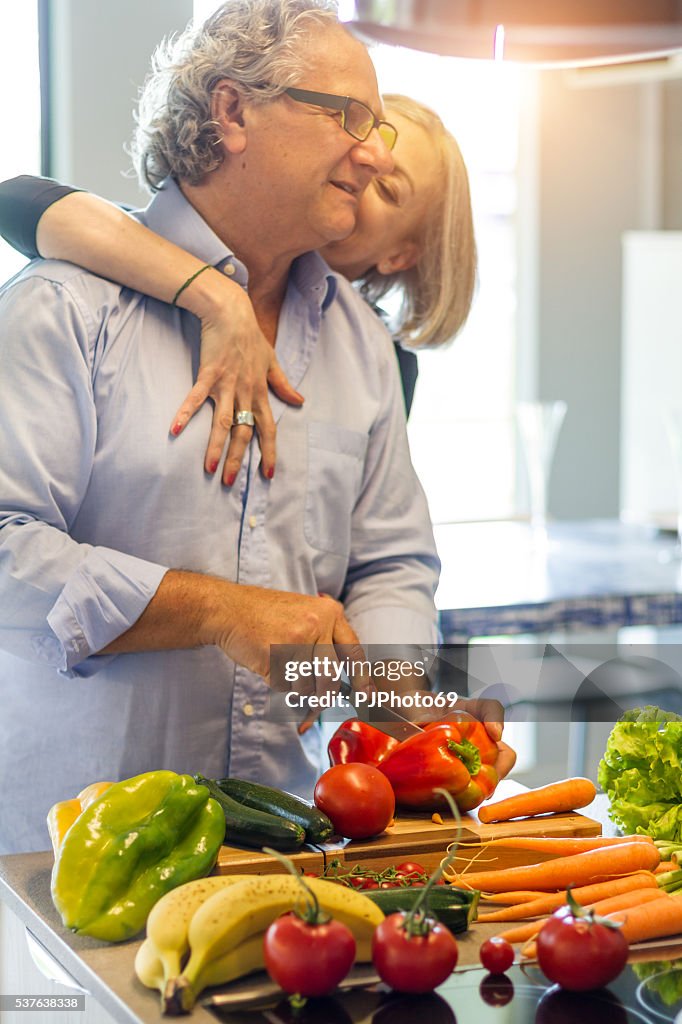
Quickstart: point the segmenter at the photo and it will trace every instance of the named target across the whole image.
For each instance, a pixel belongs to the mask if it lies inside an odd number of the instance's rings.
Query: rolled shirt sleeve
[[[69,287],[69,268],[53,263],[54,274],[46,276],[47,262],[40,273],[32,271],[0,293],[0,315],[3,325],[3,368],[0,377],[0,434],[5,440],[0,466],[0,646],[22,659],[50,665],[66,674],[89,675],[110,659],[96,657],[86,667],[83,662],[116,638],[138,620],[166,572],[166,567],[130,554],[78,541],[78,511],[89,484],[97,447],[97,418],[91,382],[102,337],[83,303]]]

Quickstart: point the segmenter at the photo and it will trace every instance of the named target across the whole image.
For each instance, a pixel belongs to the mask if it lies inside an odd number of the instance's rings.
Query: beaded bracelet
[[[178,299],[184,290],[204,271],[208,269],[213,269],[212,265],[208,264],[203,266],[188,278],[178,289],[172,301],[171,305],[176,306]]]

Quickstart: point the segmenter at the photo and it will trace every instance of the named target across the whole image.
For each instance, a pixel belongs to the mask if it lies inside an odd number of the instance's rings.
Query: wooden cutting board
[[[319,874],[336,858],[349,870],[358,862],[377,870],[405,860],[417,860],[429,871],[439,863],[457,833],[452,819],[446,819],[443,825],[433,823],[429,813],[402,814],[398,811],[394,825],[382,835],[370,840],[343,840],[314,847],[304,847],[302,851],[289,856],[292,861],[304,870]],[[474,843],[513,836],[555,836],[560,837],[601,835],[601,823],[577,812],[541,816],[536,818],[502,823],[481,824],[475,811],[463,817],[460,841]],[[215,870],[218,874],[279,872],[285,870],[276,859],[261,852],[233,846],[222,846]],[[459,854],[463,859],[456,862],[457,869],[461,871],[467,860],[477,853],[476,870],[506,867],[543,860],[545,856],[500,846],[481,851],[477,848],[468,852],[460,847]],[[526,788],[510,780],[503,780],[496,790],[495,799],[502,799]]]

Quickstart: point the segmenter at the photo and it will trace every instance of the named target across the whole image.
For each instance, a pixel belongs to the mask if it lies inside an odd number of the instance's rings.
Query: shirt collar
[[[139,212],[140,219],[152,230],[190,252],[205,262],[214,266],[230,261],[235,265],[237,271],[233,279],[241,284],[246,284],[248,274],[245,267],[237,258],[229,247],[218,237],[185,197],[176,182],[171,178],[167,178],[144,210]],[[323,314],[327,310],[336,297],[338,287],[337,278],[323,258],[316,252],[306,253],[294,260],[290,274],[290,279],[302,295],[316,299]]]
[[[152,230],[185,249],[205,262],[215,266],[229,258],[236,259],[232,251],[214,232],[184,196],[176,182],[172,178],[167,178],[144,210],[140,212],[140,218]]]
[[[321,256],[316,252],[310,252],[302,255],[293,262],[290,275],[290,279],[303,296],[312,295],[316,297],[322,313],[325,313],[335,298],[338,290],[338,282],[335,274]]]

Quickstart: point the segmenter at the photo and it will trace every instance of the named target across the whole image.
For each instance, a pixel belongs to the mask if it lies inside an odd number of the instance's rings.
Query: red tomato
[[[293,913],[287,913],[280,917],[269,926],[265,933],[263,946],[265,965],[272,979],[287,993],[310,997],[320,996],[331,992],[348,973],[354,961],[356,950],[355,940],[350,930],[343,924],[334,920],[318,925],[310,925]]]
[[[394,913],[385,918],[375,929],[372,942],[372,959],[378,973],[384,982],[400,992],[421,993],[430,992],[445,981],[453,971],[458,959],[458,950],[456,940],[450,931],[439,923],[434,923],[428,934],[420,936],[409,936],[403,925],[407,915],[403,913]]]
[[[371,890],[379,888],[379,884],[376,880],[371,878],[365,879],[360,887],[363,890]]]
[[[396,878],[407,878],[411,880],[415,879],[419,876],[426,875],[427,873],[424,867],[420,864],[416,862],[406,861],[396,866]]]
[[[588,917],[575,917],[568,907],[561,907],[540,930],[537,939],[537,954],[540,967],[548,979],[571,991],[582,991],[599,988],[609,983],[621,972],[627,961],[629,946],[619,929],[590,921]]]
[[[393,818],[395,810],[395,797],[391,786],[385,775],[376,768],[359,762],[334,765],[320,776],[314,791],[314,802],[331,820],[337,832],[343,836],[352,839],[369,838],[382,832]]]
[[[487,939],[480,947],[479,954],[482,965],[492,974],[502,974],[510,968],[514,961],[514,947],[506,940],[498,936]]]

